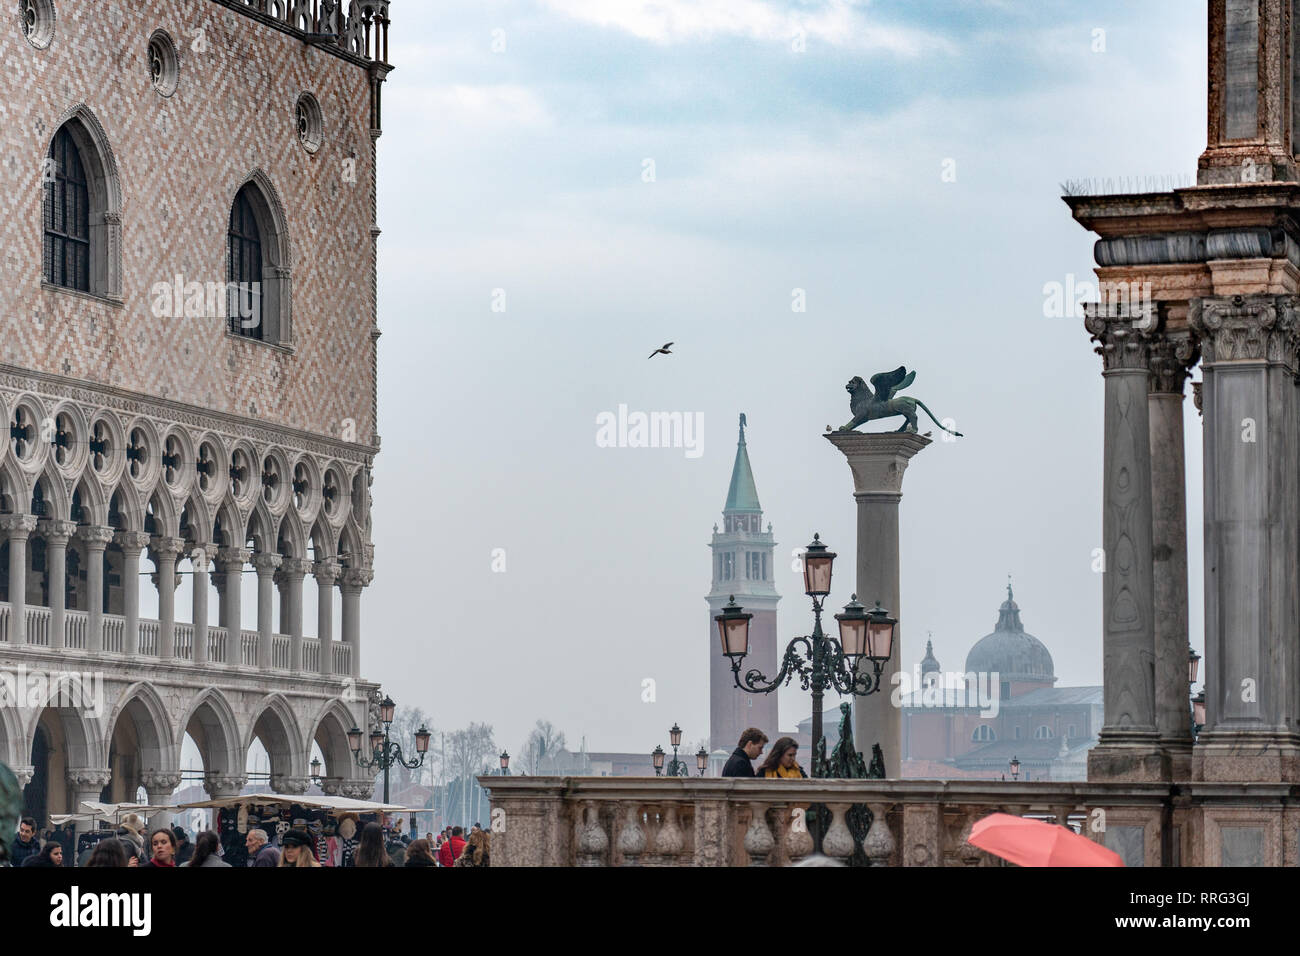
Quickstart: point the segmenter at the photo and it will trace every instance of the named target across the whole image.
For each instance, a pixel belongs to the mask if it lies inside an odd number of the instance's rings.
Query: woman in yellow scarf
[[[754,776],[762,778],[807,778],[806,774],[796,761],[798,745],[792,737],[782,737],[775,742],[763,764],[756,771]]]

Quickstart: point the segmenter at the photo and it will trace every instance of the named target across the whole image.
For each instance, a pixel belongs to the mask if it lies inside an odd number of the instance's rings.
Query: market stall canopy
[[[68,822],[92,822],[109,818],[117,823],[125,815],[135,813],[147,818],[151,814],[172,808],[155,805],[144,805],[132,803],[122,803],[116,804],[93,801],[84,801],[79,804],[78,811],[72,814],[50,814],[49,818],[56,827]]]
[[[182,804],[170,809],[183,810],[233,807],[243,803],[266,805],[271,804],[294,804],[306,808],[324,809],[342,812],[347,811],[359,813],[397,813],[408,812],[406,808],[394,805],[342,797],[295,795],[288,795],[272,793],[258,793],[226,797],[200,802]]]

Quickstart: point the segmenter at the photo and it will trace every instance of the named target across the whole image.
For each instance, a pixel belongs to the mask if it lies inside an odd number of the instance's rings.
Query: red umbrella
[[[1064,826],[1002,813],[995,813],[974,823],[968,843],[1020,866],[1031,867],[1077,867],[1124,866],[1122,859],[1117,853],[1076,833]]]

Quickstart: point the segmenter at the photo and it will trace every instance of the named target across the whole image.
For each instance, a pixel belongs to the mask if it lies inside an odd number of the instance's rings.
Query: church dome
[[[1054,683],[1056,679],[1051,654],[1039,639],[1025,631],[1020,619],[1020,610],[1014,601],[1011,585],[1007,584],[1007,600],[999,607],[999,618],[994,631],[980,639],[970,651],[966,660],[966,671],[980,673],[998,672],[1002,681],[1041,682]]]

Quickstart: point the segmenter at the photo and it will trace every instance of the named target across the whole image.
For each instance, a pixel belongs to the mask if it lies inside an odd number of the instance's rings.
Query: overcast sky
[[[841,0],[400,0],[393,5],[380,166],[380,430],[383,442],[373,485],[376,579],[363,598],[363,670],[401,704],[425,708],[442,732],[485,720],[513,753],[539,717],[592,749],[649,751],[676,720],[692,742],[708,733],[710,534],[724,503],[742,410],[760,499],[777,538],[781,640],[809,631],[812,618],[789,554],[817,533],[843,556],[828,607],[848,602],[856,541],[851,479],[845,460],[820,434],[849,420],[845,381],[903,364],[919,370],[910,391],[968,436],[957,444],[937,441],[910,465],[902,506],[902,629],[907,667],[922,656],[929,631],[944,669],[961,669],[971,644],[992,629],[1010,572],[1025,626],[1051,649],[1061,686],[1101,682],[1100,576],[1091,569],[1101,538],[1102,377],[1080,319],[1044,316],[1044,284],[1092,278],[1092,237],[1071,220],[1059,183],[1088,176],[1192,176],[1204,140],[1205,0],[938,0],[870,3]],[[671,448],[598,448],[596,417],[619,408],[703,415],[702,455]],[[1201,648],[1200,436],[1190,396],[1187,404],[1193,642]],[[781,693],[781,730],[809,713],[806,694]],[[656,680],[656,701],[642,702],[643,679]],[[806,312],[792,311],[794,289],[804,289]],[[504,549],[505,572],[493,571],[493,549]],[[671,339],[672,356],[645,357]]]

